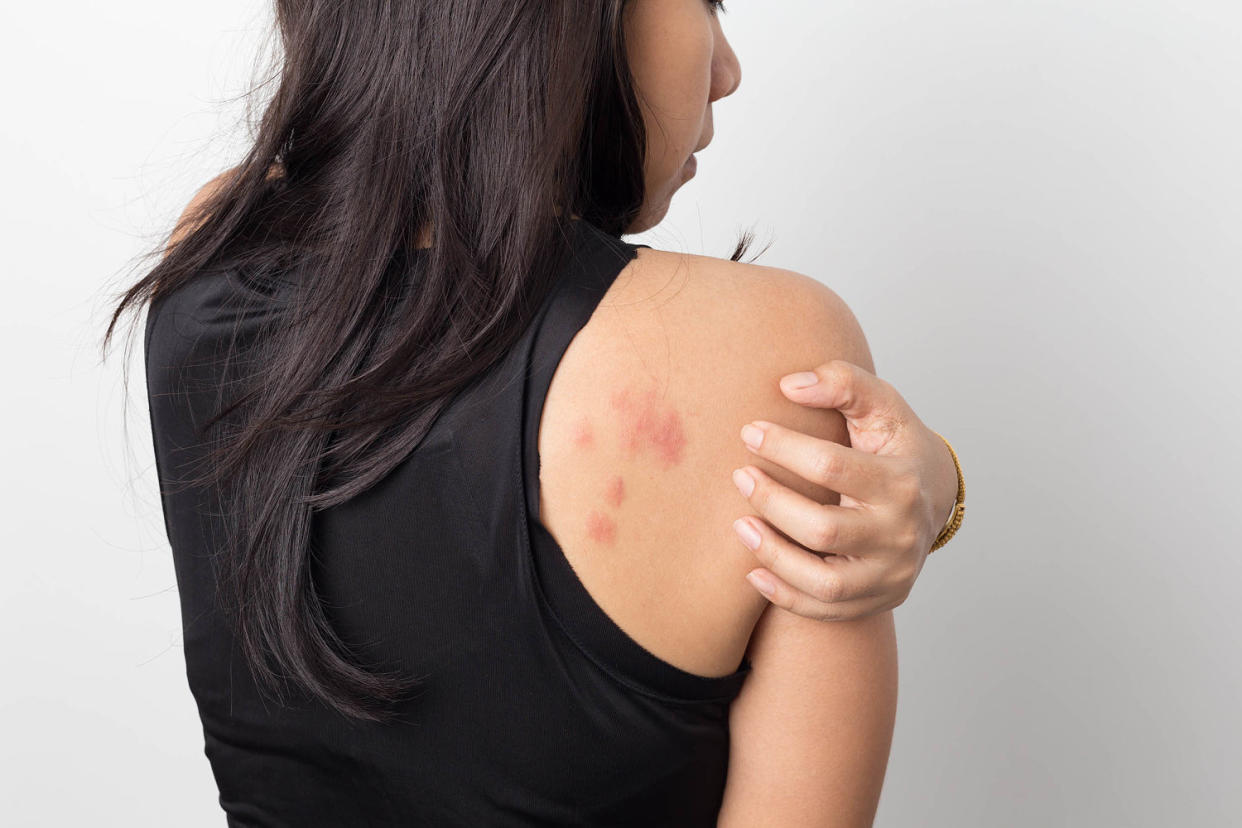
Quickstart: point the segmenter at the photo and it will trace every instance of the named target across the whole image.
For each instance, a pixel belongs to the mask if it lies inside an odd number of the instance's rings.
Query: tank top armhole
[[[539,519],[539,473],[538,436],[544,401],[555,370],[573,338],[588,321],[612,282],[645,244],[628,243],[579,219],[562,275],[535,321],[527,355],[518,469],[524,504],[523,542],[531,557],[534,589],[563,633],[598,667],[634,691],[675,703],[730,701],[737,695],[752,665],[744,658],[736,671],[720,676],[706,676],[686,671],[650,652],[621,628],[594,599],[571,566],[559,544]]]

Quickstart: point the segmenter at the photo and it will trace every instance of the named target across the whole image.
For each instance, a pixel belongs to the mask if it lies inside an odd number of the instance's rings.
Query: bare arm
[[[811,828],[865,828],[873,824],[889,756],[896,713],[898,668],[895,626],[891,610],[856,621],[826,622],[809,619],[772,605],[765,610],[753,634],[749,653],[754,669],[730,709],[731,749],[726,789],[718,823],[721,828]]]
[[[898,666],[895,626],[891,610],[856,620],[827,622],[798,615],[775,605],[767,605],[754,627],[747,652],[754,668],[730,710],[730,758],[726,788],[718,823],[721,828],[812,828],[864,828],[873,824],[886,770],[896,716]],[[852,314],[836,294],[805,277],[804,311],[785,328],[795,332],[779,344],[783,360],[812,364],[843,358],[874,370],[868,346]],[[798,415],[802,422],[791,424],[808,434],[848,445],[850,436],[838,412],[807,408]],[[793,487],[810,498],[814,488],[800,482]],[[738,513],[750,511],[744,500]]]

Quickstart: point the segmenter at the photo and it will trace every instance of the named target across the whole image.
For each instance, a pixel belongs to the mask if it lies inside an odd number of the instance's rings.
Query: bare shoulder
[[[191,199],[179,218],[170,236],[168,249],[174,247],[200,224],[205,217],[204,212],[215,196],[231,179],[236,173],[236,167],[217,175],[200,188]]]
[[[744,579],[757,562],[732,531],[733,519],[753,512],[731,482],[732,470],[754,464],[782,483],[822,502],[835,502],[837,496],[749,453],[739,438],[742,425],[759,418],[838,442],[849,441],[843,418],[837,412],[798,406],[780,393],[779,377],[842,358],[871,369],[869,349],[856,319],[842,298],[819,279],[788,269],[643,248],[620,275],[566,351],[549,388],[540,429],[541,517],[598,603],[629,634],[653,653],[690,672],[717,676],[736,669],[767,602]],[[610,531],[601,533],[587,521],[590,515],[606,515]]]
[[[240,171],[241,167],[233,167],[215,176],[198,189],[180,216],[171,234],[167,249],[174,247],[206,218],[206,213],[219,193]],[[277,163],[268,170],[268,178],[278,177],[282,172],[282,167]]]
[[[831,347],[843,350],[843,357],[871,369],[871,356],[857,319],[845,301],[823,280],[791,269],[653,249],[640,249],[638,259],[620,275],[614,290],[617,295],[608,297],[600,306],[627,307],[640,314],[656,308],[689,314],[678,322],[684,327],[720,331],[720,326],[743,326],[747,331],[757,328],[777,345],[794,348],[808,343],[798,338],[805,336],[813,348]],[[779,325],[785,333],[777,338],[765,326]]]

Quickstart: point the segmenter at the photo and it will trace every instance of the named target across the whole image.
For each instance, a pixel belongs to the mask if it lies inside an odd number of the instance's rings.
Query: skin
[[[675,409],[662,403],[657,397],[658,391],[653,388],[637,393],[623,387],[612,394],[611,405],[621,439],[631,458],[643,453],[650,453],[660,467],[667,468],[680,464],[685,450],[686,440],[681,414]]]
[[[575,424],[572,438],[574,446],[581,450],[587,449],[594,445],[594,427],[588,419],[582,418]]]
[[[614,507],[620,506],[624,501],[625,495],[624,478],[618,475],[613,477],[609,482],[606,494],[606,499],[609,504]]]

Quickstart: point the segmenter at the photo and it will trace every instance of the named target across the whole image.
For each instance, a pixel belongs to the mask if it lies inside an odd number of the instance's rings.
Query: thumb
[[[899,452],[903,437],[907,436],[908,426],[915,418],[912,410],[892,385],[862,367],[843,360],[833,360],[822,364],[812,371],[787,375],[780,380],[781,391],[791,400],[803,405],[838,410],[846,419],[853,447],[875,454],[893,454]]]

